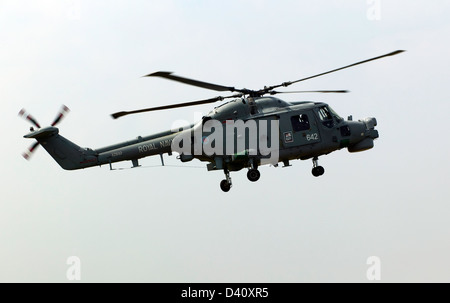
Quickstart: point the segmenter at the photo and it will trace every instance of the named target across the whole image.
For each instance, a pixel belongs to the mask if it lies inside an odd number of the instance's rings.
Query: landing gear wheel
[[[313,167],[312,172],[313,176],[318,177],[324,174],[325,171],[323,167],[318,165],[318,157],[314,157],[312,160],[313,164]]]
[[[224,171],[226,179],[225,179],[220,182],[220,186],[222,190],[222,191],[227,192],[231,189],[232,185],[232,182],[230,177],[229,170],[226,168],[224,168]]]
[[[221,191],[228,192],[230,190],[231,186],[231,185],[228,181],[224,179],[224,181],[223,179],[220,183],[220,188],[223,190]]]
[[[260,176],[260,172],[256,169],[252,169],[254,168],[250,169],[249,169],[247,173],[247,177],[251,182],[255,182],[259,180]]]
[[[323,167],[321,166],[317,166],[313,168],[312,171],[313,176],[318,177],[324,174],[325,171]]]

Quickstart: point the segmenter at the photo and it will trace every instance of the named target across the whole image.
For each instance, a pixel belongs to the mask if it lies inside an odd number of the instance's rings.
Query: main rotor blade
[[[307,80],[324,75],[331,73],[348,68],[358,65],[366,63],[372,61],[380,59],[385,57],[392,56],[402,53],[405,50],[398,50],[393,52],[380,56],[369,59],[355,63],[339,68],[335,69],[322,73],[311,76],[294,81],[286,82],[282,83],[282,84],[270,87],[269,89],[272,89],[283,86],[286,87],[289,85],[303,81]]]
[[[240,94],[235,94],[235,95],[223,97],[220,96],[213,98],[208,99],[189,102],[175,104],[162,106],[143,109],[131,111],[124,111],[115,113],[111,115],[114,119],[127,115],[152,111],[162,110],[183,107],[212,103],[223,100],[229,98],[237,98],[243,96]]]
[[[29,121],[36,126],[36,127],[41,128],[41,127],[37,121],[30,115],[32,114],[26,113],[28,112],[24,109],[21,109],[18,115],[25,119]]]
[[[151,74],[146,75],[145,77],[160,77],[179,82],[195,86],[213,90],[218,91],[232,91],[230,92],[239,91],[232,87],[219,85],[205,82],[191,79],[174,75],[170,72],[159,71]]]
[[[347,90],[317,90],[315,91],[270,91],[269,93],[272,95],[279,94],[296,93],[349,93],[349,91]]]
[[[60,122],[61,120],[70,110],[67,106],[63,105],[62,106],[53,122],[52,122],[51,126],[54,126]]]
[[[40,143],[37,140],[34,144],[29,147],[27,151],[22,154],[23,157],[27,160],[29,160],[34,150],[38,147]]]

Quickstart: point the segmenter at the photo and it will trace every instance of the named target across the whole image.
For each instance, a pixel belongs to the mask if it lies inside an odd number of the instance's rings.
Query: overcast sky
[[[367,258],[377,256],[381,262],[381,282],[450,282],[449,160],[450,62],[450,0],[402,0],[266,1],[262,0],[220,1],[165,1],[0,0],[0,93],[3,167],[0,208],[0,282],[68,282],[66,260],[76,255],[81,263],[81,282],[367,282]],[[218,188],[223,172],[207,172],[204,162],[179,163],[175,158],[166,156],[167,167],[161,168],[159,157],[141,159],[142,168],[110,171],[107,166],[66,172],[40,147],[29,162],[20,156],[33,141],[23,138],[31,125],[16,115],[23,106],[43,125],[49,125],[62,103],[72,110],[59,126],[61,134],[81,146],[96,148],[169,129],[176,122],[192,123],[216,105],[207,105],[136,115],[114,120],[109,115],[114,112],[216,97],[217,92],[141,75],[161,70],[218,84],[255,89],[301,78],[400,49],[408,52],[294,85],[292,89],[349,89],[351,94],[299,95],[282,96],[287,101],[313,100],[327,102],[343,117],[353,115],[354,119],[377,117],[380,137],[372,150],[351,155],[344,149],[318,159],[327,172],[318,179],[311,175],[312,161],[294,161],[289,168],[260,167],[261,179],[254,183],[247,181],[245,170],[231,174],[234,187],[226,194]],[[116,168],[130,168],[131,162],[116,163]]]

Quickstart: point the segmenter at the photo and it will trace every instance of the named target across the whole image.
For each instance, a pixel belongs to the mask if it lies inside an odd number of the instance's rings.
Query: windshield
[[[344,120],[330,107],[326,105],[325,105],[318,108],[318,113],[321,121],[323,125],[329,128],[332,128],[335,123],[339,123]]]
[[[330,106],[328,106],[330,113],[335,117],[338,122],[343,120],[343,118],[338,115]]]

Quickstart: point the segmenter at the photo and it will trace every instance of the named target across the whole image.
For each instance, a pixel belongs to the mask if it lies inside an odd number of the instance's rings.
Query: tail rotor
[[[38,127],[36,131],[33,127],[30,127],[30,132],[33,132],[38,131],[41,127],[40,125],[35,118],[24,109],[22,109],[18,114],[19,116],[28,121],[36,127]],[[57,115],[51,124],[52,127],[57,125],[67,114],[70,110],[67,106],[63,105],[62,105]],[[31,145],[22,155],[26,160],[29,160],[33,153],[40,144],[37,140],[36,142]]]

